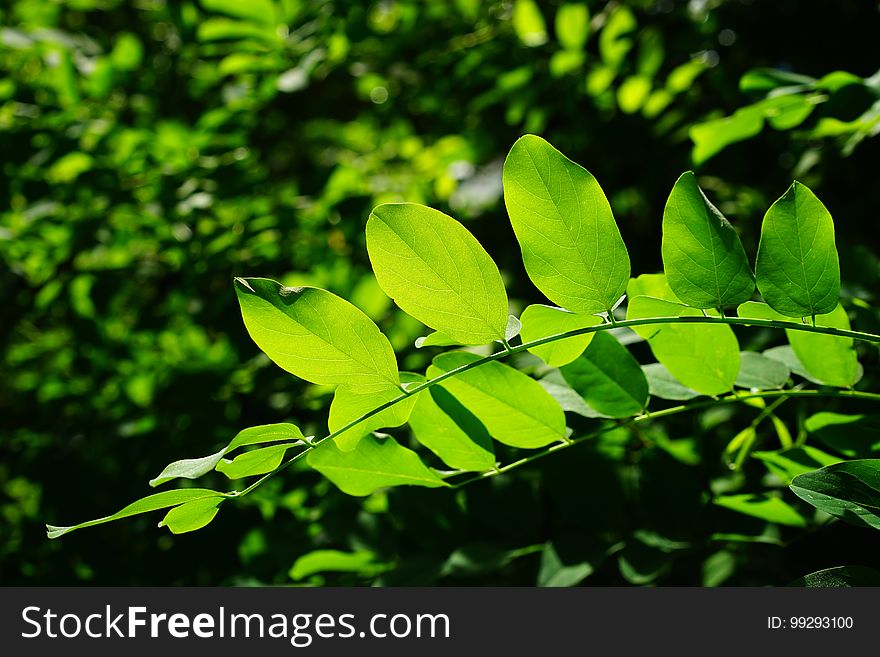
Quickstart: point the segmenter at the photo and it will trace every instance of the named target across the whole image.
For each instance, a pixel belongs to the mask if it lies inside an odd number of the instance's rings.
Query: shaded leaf
[[[539,448],[565,438],[565,419],[563,409],[536,381],[519,371],[496,361],[492,361],[449,378],[439,384],[448,391],[483,424],[495,440],[511,446],[525,448]],[[477,355],[465,352],[450,352],[436,357],[427,372],[429,379],[481,359]]]
[[[432,451],[449,466],[456,469],[474,471],[485,471],[495,466],[495,455],[491,436],[479,420],[446,390],[439,386],[433,386],[425,393],[420,395],[409,418],[409,424],[419,442]]]
[[[735,386],[756,390],[778,389],[784,387],[790,377],[790,370],[785,363],[755,352],[740,352],[740,368],[735,381]]]
[[[766,494],[738,494],[715,497],[714,503],[719,506],[747,515],[778,524],[795,527],[806,527],[807,523],[806,519],[791,506],[779,498]]]
[[[589,405],[601,413],[610,417],[627,417],[641,413],[647,404],[648,396],[648,384],[640,366],[627,349],[623,346],[611,335],[603,332],[596,335],[581,357],[560,369],[563,375],[572,388],[582,395]]]
[[[880,529],[880,459],[863,459],[838,463],[795,477],[790,486],[792,491],[810,504],[827,513],[854,525]]]

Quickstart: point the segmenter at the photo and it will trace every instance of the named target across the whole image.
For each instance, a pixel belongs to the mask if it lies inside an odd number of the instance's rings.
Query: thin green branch
[[[682,317],[666,317],[644,318],[616,321],[576,329],[526,342],[514,347],[505,344],[502,350],[480,359],[443,373],[421,384],[409,388],[399,396],[384,403],[318,440],[314,440],[301,451],[241,491],[233,491],[225,495],[232,497],[240,497],[249,493],[268,479],[289,467],[312,450],[375,415],[411,396],[443,381],[480,366],[535,347],[576,336],[618,328],[667,324],[721,324],[762,327],[803,331],[853,339],[880,344],[880,335],[830,327],[815,326],[801,323],[751,318],[704,316],[686,316]],[[547,453],[576,444],[585,438],[557,444],[550,448]],[[638,416],[643,421],[649,418],[663,417],[665,412],[672,409]],[[796,391],[768,391],[792,394]],[[808,393],[813,391],[799,391],[799,396]],[[857,393],[856,396],[869,395],[873,393]],[[532,454],[525,462],[538,457]],[[498,473],[506,470],[499,468]],[[875,397],[880,401],[880,394]],[[739,399],[748,398],[740,395]]]
[[[718,398],[681,405],[637,416],[618,423],[610,423],[592,432],[563,443],[555,443],[547,448],[495,469],[474,475],[452,485],[453,490],[467,485],[505,473],[559,451],[579,444],[621,427],[636,425],[660,418],[709,407],[740,402],[748,399],[780,397],[784,400],[792,397],[837,398],[849,398],[866,399],[880,402],[880,394],[847,390],[775,390],[750,393],[735,393]]]

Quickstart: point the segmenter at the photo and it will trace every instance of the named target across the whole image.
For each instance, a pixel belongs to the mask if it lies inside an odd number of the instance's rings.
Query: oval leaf
[[[757,286],[765,302],[776,311],[788,317],[804,317],[832,312],[837,305],[840,291],[840,273],[832,216],[808,187],[795,181],[787,192],[770,207],[763,220],[756,264]]]
[[[145,497],[125,507],[112,515],[88,521],[72,526],[66,527],[47,525],[47,532],[48,538],[53,539],[79,529],[106,523],[132,516],[174,506],[204,498],[214,498],[219,495],[215,490],[192,488],[186,489],[168,490]]]
[[[223,456],[242,446],[281,441],[301,441],[305,438],[299,428],[292,424],[286,423],[278,423],[247,428],[238,433],[228,445],[218,452],[209,456],[193,459],[185,459],[171,463],[156,477],[149,482],[150,486],[155,487],[177,478],[195,479],[214,469]]]
[[[473,235],[454,219],[432,208],[411,203],[381,205],[375,208],[367,221],[366,230],[367,250],[379,285],[402,310],[428,326],[463,344],[483,344],[504,338],[508,319],[508,300],[498,268]]]
[[[374,436],[369,436],[359,442],[355,450],[348,452],[341,451],[334,442],[328,441],[311,451],[306,458],[309,465],[326,477],[345,493],[354,496],[366,496],[381,488],[402,485],[413,485],[429,487],[439,487],[447,485],[436,473],[425,465],[414,451],[401,446],[391,437],[380,439]]]
[[[265,474],[274,470],[280,465],[286,452],[293,445],[284,444],[261,448],[243,453],[230,460],[222,460],[216,467],[217,471],[223,473],[230,479],[236,479]]]
[[[740,365],[740,353],[738,343],[730,325],[664,324],[632,327],[634,331],[647,340],[654,355],[683,386],[705,395],[717,395],[732,390]],[[627,319],[679,316],[699,316],[702,312],[672,302],[645,296],[639,296],[631,299],[627,311]]]
[[[521,372],[496,361],[491,361],[450,378],[439,384],[448,391],[484,425],[494,439],[504,444],[524,448],[538,448],[565,439],[565,417],[562,409],[540,384]],[[426,373],[430,379],[481,359],[478,355],[465,352],[449,352],[436,357]]]
[[[565,332],[600,325],[603,320],[598,316],[573,313],[560,308],[543,305],[530,305],[523,312],[521,317],[522,327],[520,334],[523,342],[529,342]],[[595,333],[588,333],[529,348],[530,352],[542,359],[550,367],[560,367],[573,361],[579,357],[590,343]]]
[[[187,502],[170,510],[159,524],[159,527],[167,526],[172,533],[179,534],[198,530],[204,527],[212,521],[219,511],[219,505],[224,501],[223,497],[217,496],[203,498]]]
[[[356,385],[363,391],[380,389],[399,384],[395,355],[389,342],[370,318],[352,304],[325,290],[309,287],[285,287],[275,281],[259,278],[236,278],[235,285],[245,325],[252,339],[274,362],[287,371],[312,383],[334,385]]]
[[[849,387],[855,384],[862,376],[862,368],[858,362],[853,338],[831,336],[803,331],[786,329],[786,333],[794,355],[809,375],[818,382],[831,386]],[[787,321],[792,320],[771,308],[766,304],[755,302],[747,302],[736,309],[739,317]],[[845,309],[839,303],[830,313],[817,315],[814,320],[817,326],[850,329],[850,323]]]
[[[791,490],[800,497],[820,510],[855,525],[880,529],[880,459],[866,459],[841,462],[795,477],[790,486]]]
[[[473,471],[484,471],[495,467],[495,456],[491,437],[483,424],[447,391],[439,386],[433,386],[424,394],[420,394],[409,418],[409,424],[418,441],[433,452],[448,465],[454,469]]]
[[[365,414],[402,396],[401,388],[389,387],[378,391],[361,394],[358,389],[347,386],[340,386],[336,391],[329,411],[328,426],[329,432],[334,433]],[[375,430],[400,426],[406,423],[420,393],[417,393],[406,398],[360,422],[336,436],[334,440],[339,448],[344,451],[352,451],[362,438]],[[408,373],[401,373],[401,380],[405,383],[421,383],[425,381],[424,376]]]
[[[729,222],[708,200],[698,185],[693,172],[685,172],[676,182],[664,208],[662,231],[662,257],[668,284],[679,299],[686,304],[698,308],[722,308],[750,300],[755,288],[754,279],[744,250],[736,232]]]
[[[649,393],[647,380],[639,364],[626,348],[611,335],[603,332],[596,335],[581,357],[560,369],[564,378],[586,401],[590,406],[608,417],[627,417],[641,413],[646,407]]]
[[[503,175],[504,198],[511,223],[522,251],[525,268],[536,287],[554,303],[569,310],[586,314],[609,312],[625,290],[630,272],[629,257],[605,195],[594,177],[539,137],[527,134],[515,143],[504,164]]]
[[[784,387],[789,378],[791,372],[786,364],[755,352],[740,352],[740,369],[735,381],[735,386],[756,390],[778,389]]]

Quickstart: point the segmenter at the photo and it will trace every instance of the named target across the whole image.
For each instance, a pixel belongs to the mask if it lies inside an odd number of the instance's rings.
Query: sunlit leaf
[[[599,316],[574,313],[559,308],[538,304],[528,306],[523,312],[521,318],[522,324],[521,335],[523,342],[529,342],[565,332],[600,325],[603,320]],[[594,333],[587,333],[529,348],[529,351],[539,357],[552,367],[559,367],[576,359],[584,350],[593,338]]]
[[[285,287],[274,281],[258,278],[237,279],[235,285],[245,325],[252,339],[274,362],[287,371],[312,383],[336,385],[356,385],[364,392],[396,386],[400,383],[394,352],[387,339],[364,313],[348,302],[325,290],[309,287]]]
[[[756,263],[757,286],[765,302],[776,311],[788,317],[806,317],[832,312],[838,304],[840,289],[840,273],[832,219],[830,213],[808,187],[795,181],[787,192],[771,206],[764,217]]]
[[[504,164],[503,181],[505,202],[515,234],[520,245],[526,270],[533,283],[554,303],[571,311],[589,314],[609,311],[625,291],[630,271],[629,257],[607,200],[596,179],[587,171],[567,158],[540,137],[526,135],[515,143]]]
[[[498,268],[473,235],[458,222],[437,210],[416,204],[382,204],[373,210],[366,225],[367,248],[379,285],[403,310],[425,324],[462,344],[483,344],[504,338],[508,319],[508,301]]]
[[[866,459],[841,462],[795,477],[790,486],[792,491],[810,504],[823,511],[854,525],[880,529],[880,459]]]
[[[698,185],[693,172],[685,172],[676,182],[665,206],[663,217],[662,256],[668,284],[678,298],[688,305],[698,308],[721,308],[742,303],[750,299],[755,289],[754,280],[744,249],[734,228],[706,197]]]
[[[495,440],[511,446],[525,448],[539,448],[565,438],[565,421],[564,412],[556,401],[535,381],[523,373],[504,364],[494,361],[463,372],[440,383],[447,390],[482,423]],[[426,372],[429,379],[479,360],[479,356],[465,352],[449,352],[436,357]]]
[[[309,465],[326,477],[345,493],[354,496],[366,496],[381,488],[393,486],[410,485],[429,487],[439,487],[447,485],[435,472],[426,466],[415,452],[400,445],[391,437],[380,438],[369,436],[359,442],[353,451],[343,452],[330,440],[309,452],[306,458]]]

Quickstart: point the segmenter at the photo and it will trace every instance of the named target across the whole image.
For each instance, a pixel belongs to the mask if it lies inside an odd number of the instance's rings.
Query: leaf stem
[[[580,328],[526,342],[514,347],[506,344],[503,350],[443,373],[421,384],[411,387],[407,391],[357,418],[321,439],[314,440],[301,451],[239,492],[233,491],[226,495],[238,498],[249,493],[273,476],[286,469],[309,452],[358,424],[409,397],[453,377],[487,363],[500,360],[508,356],[523,352],[531,348],[576,336],[618,328],[665,324],[721,324],[762,327],[795,330],[849,338],[880,344],[880,335],[829,327],[813,326],[801,323],[752,318],[704,316],[685,316],[681,317],[660,317],[613,321],[599,325]],[[852,396],[858,398],[880,400],[880,394],[852,391],[837,391],[836,394],[825,394],[821,396]],[[758,396],[770,397],[788,394],[792,396],[808,396],[819,391],[790,391],[766,391]],[[665,409],[636,417],[632,421],[642,421],[667,416],[673,409]],[[559,443],[547,449],[548,453],[577,444],[587,437],[580,437],[564,443]],[[715,400],[708,400],[706,406],[717,402],[728,403],[741,399],[749,399],[750,395],[738,395],[731,398],[725,397]],[[523,463],[539,458],[544,452],[524,458]],[[690,409],[696,406],[692,404],[674,408]],[[497,471],[506,473],[508,466],[504,466]]]

